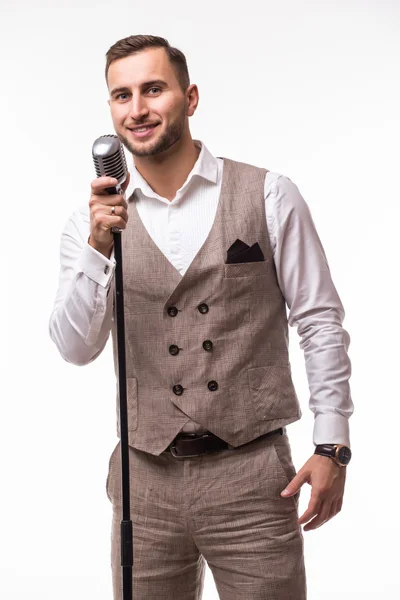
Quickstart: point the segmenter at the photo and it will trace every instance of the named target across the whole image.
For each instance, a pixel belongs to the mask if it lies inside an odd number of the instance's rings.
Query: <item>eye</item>
[[[150,90],[148,91],[153,90],[161,91],[161,88],[154,86],[148,89]]]
[[[116,97],[116,99],[120,99],[122,95],[123,96],[127,96],[127,94],[125,93],[120,93],[122,94],[118,94]]]

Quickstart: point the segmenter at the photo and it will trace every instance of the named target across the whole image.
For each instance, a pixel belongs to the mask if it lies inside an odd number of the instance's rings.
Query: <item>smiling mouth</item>
[[[132,131],[137,132],[141,132],[152,128],[156,126],[157,125],[153,125],[149,126],[146,126],[139,128],[132,129]]]
[[[157,124],[149,126],[144,126],[139,128],[131,129],[129,130],[135,135],[142,135],[147,133],[151,131],[157,127],[159,125]]]
[[[155,124],[157,125],[154,125],[139,127],[135,129],[131,129],[128,131],[131,131],[133,135],[137,138],[146,137],[150,135],[156,127],[158,127],[159,123]]]

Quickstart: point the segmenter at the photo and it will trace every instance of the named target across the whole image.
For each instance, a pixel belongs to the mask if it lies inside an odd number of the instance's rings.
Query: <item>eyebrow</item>
[[[142,83],[140,87],[143,89],[146,89],[150,87],[155,85],[163,87],[167,87],[168,84],[164,80],[158,79],[154,80],[153,80]],[[125,86],[121,86],[123,87],[118,87],[111,90],[110,95],[112,97],[119,93],[131,92],[129,88]]]

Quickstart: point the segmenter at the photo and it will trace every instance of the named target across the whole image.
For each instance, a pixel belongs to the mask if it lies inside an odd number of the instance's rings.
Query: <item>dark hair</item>
[[[149,35],[133,35],[118,41],[110,47],[106,54],[106,59],[105,76],[107,81],[108,70],[111,63],[116,60],[139,52],[147,48],[164,48],[170,62],[174,69],[181,89],[184,93],[190,84],[188,69],[185,55],[178,49],[170,46],[169,42],[165,38]]]

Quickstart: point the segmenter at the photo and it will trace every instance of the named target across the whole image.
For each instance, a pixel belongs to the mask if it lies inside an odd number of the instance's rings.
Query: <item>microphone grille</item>
[[[108,176],[118,179],[119,185],[125,181],[127,173],[127,165],[123,147],[118,137],[113,134],[106,134],[95,140],[92,149],[92,156],[97,177]]]

